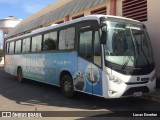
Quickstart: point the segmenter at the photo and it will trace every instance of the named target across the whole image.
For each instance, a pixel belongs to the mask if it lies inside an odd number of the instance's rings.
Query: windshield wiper
[[[149,65],[150,67],[149,61],[146,56],[146,55],[143,50],[141,47],[141,49],[143,54],[147,62],[149,68]]]
[[[124,64],[123,65],[121,69],[124,70],[128,64],[131,59],[132,63],[133,61],[131,56],[128,56],[128,58]]]

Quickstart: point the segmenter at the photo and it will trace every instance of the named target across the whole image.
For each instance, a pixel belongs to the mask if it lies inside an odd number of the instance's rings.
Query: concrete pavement
[[[155,92],[147,95],[143,95],[142,98],[155,101],[160,102],[160,88],[157,88]]]

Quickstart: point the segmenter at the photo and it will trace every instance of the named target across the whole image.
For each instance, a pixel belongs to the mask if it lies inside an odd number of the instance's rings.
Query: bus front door
[[[101,60],[101,47],[99,40],[99,33],[98,31],[94,31],[90,30],[91,31],[81,31],[79,34],[79,44],[78,61],[78,70],[75,74],[74,79],[74,83],[76,90],[91,94],[97,95],[100,96],[102,95],[102,77]],[[93,43],[94,41],[94,45]]]

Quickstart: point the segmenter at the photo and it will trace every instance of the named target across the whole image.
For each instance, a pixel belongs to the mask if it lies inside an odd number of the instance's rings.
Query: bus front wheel
[[[63,78],[62,76],[61,85],[61,91],[63,95],[64,96],[68,98],[73,98],[74,94],[73,80],[72,80],[71,76],[67,75],[66,74]]]
[[[18,82],[22,83],[23,81],[23,77],[22,68],[19,67],[17,71],[17,76]]]

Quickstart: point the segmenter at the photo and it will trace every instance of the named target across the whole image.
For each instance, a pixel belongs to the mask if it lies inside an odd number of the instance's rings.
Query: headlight
[[[123,83],[123,81],[117,77],[113,75],[109,75],[109,80],[117,84],[119,84]]]
[[[156,74],[153,74],[153,76],[151,76],[150,81],[152,81],[153,82],[156,77]]]

